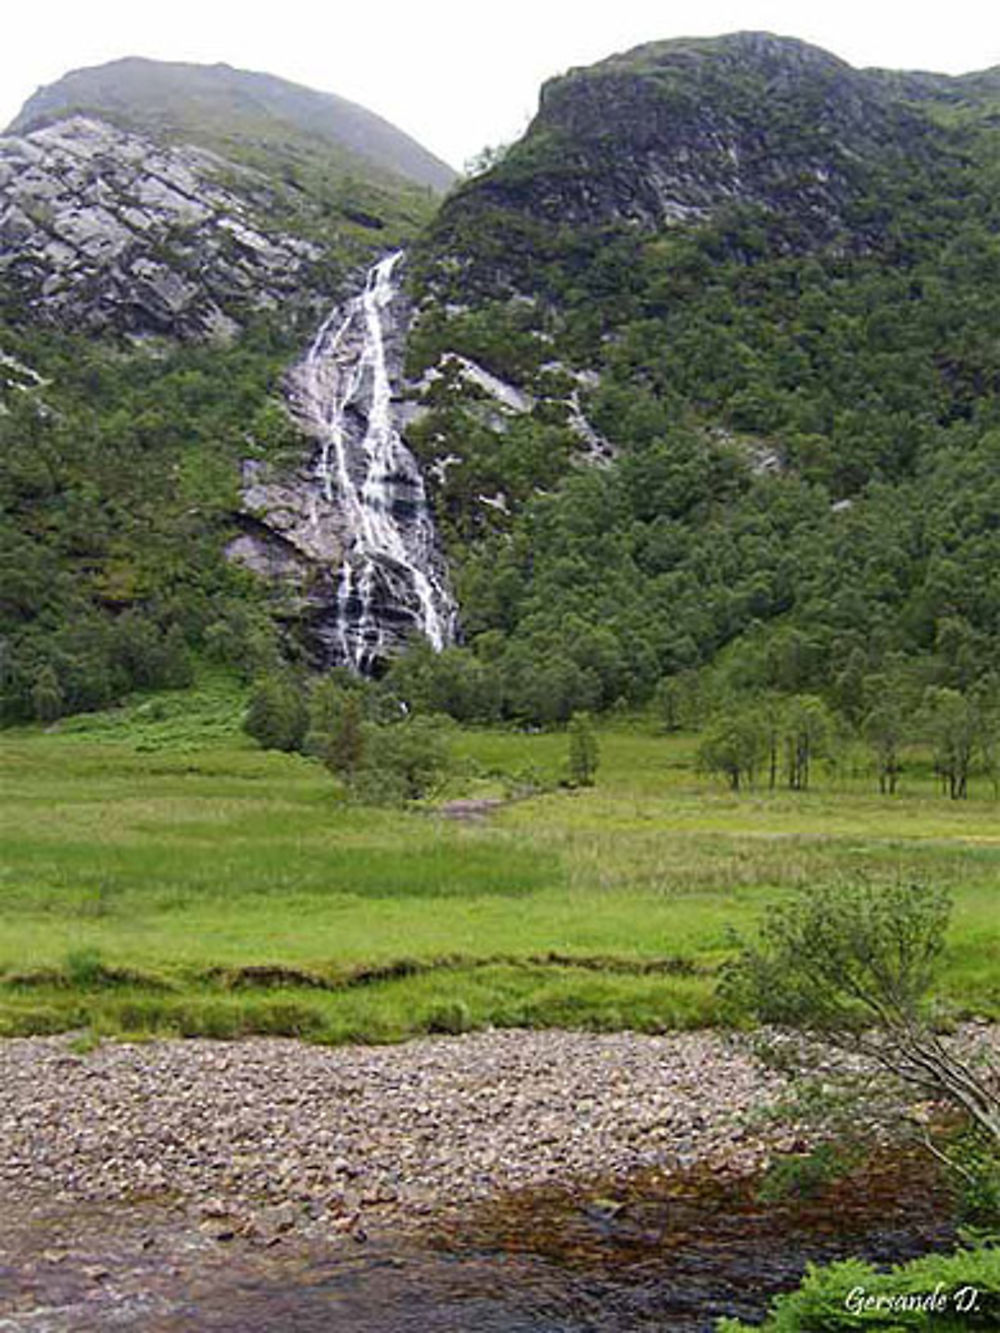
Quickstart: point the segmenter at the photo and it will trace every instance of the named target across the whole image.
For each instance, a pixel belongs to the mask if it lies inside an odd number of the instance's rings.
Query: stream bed
[[[761,1203],[758,1181],[697,1169],[513,1192],[400,1231],[378,1228],[368,1237],[340,1237],[332,1243],[286,1235],[264,1246],[239,1236],[209,1238],[192,1226],[182,1209],[151,1205],[27,1214],[0,1222],[0,1333],[53,1333],[134,1328],[155,1333],[252,1330],[310,1333],[620,1333],[648,1329],[706,1333],[723,1314],[759,1321],[772,1295],[795,1286],[808,1261],[823,1262],[857,1252],[877,1263],[895,1262],[954,1241],[951,1200],[931,1161],[923,1154],[882,1152],[854,1171],[812,1193]]]

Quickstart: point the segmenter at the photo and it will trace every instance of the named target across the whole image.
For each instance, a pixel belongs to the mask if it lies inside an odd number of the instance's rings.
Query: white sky
[[[683,0],[486,0],[269,0],[258,8],[252,0],[172,0],[154,5],[131,0],[36,0],[15,6],[5,23],[0,56],[0,126],[6,125],[37,86],[54,81],[68,70],[129,55],[230,65],[272,73],[356,101],[388,119],[458,168],[480,148],[517,138],[536,107],[538,89],[543,79],[646,41],[758,28],[815,42],[854,64],[958,73],[1000,64],[1000,13],[993,0],[953,0],[946,4],[909,0]]]

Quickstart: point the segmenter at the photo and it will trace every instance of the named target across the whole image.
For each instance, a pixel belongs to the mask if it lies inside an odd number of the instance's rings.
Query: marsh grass
[[[521,793],[481,823],[452,821],[430,806],[399,812],[353,806],[320,763],[300,757],[260,751],[237,731],[243,693],[224,678],[211,678],[195,691],[137,701],[127,708],[42,730],[6,733],[0,753],[0,1033],[81,1029],[97,1033],[292,1034],[315,1040],[394,1040],[417,1032],[463,1030],[489,1024],[661,1029],[715,1022],[712,974],[732,946],[731,931],[749,929],[767,903],[806,884],[859,873],[945,884],[956,900],[941,993],[963,1012],[1000,1013],[1000,806],[985,791],[962,803],[945,801],[915,761],[900,796],[881,799],[865,776],[829,775],[812,792],[730,794],[694,770],[695,738],[654,736],[622,723],[602,733],[598,786],[573,792],[558,786],[566,759],[566,735],[467,730],[454,737],[459,763],[451,794]],[[225,980],[253,969],[276,984],[230,986]],[[679,960],[686,969],[643,971],[656,960]]]

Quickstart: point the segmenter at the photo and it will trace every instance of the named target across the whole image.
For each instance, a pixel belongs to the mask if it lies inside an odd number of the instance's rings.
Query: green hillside
[[[743,33],[731,38],[651,45],[547,84],[535,122],[498,165],[452,194],[421,243],[411,370],[425,378],[419,440],[451,547],[472,657],[448,671],[488,669],[501,711],[538,720],[649,697],[668,678],[712,666],[712,679],[755,690],[818,691],[853,711],[863,707],[862,686],[899,669],[916,692],[930,683],[965,690],[992,671],[1000,643],[1000,399],[997,72],[955,79],[858,71],[801,43]],[[507,411],[462,372],[457,353],[526,394],[526,411]],[[572,418],[578,406],[605,445],[597,461]]]
[[[320,149],[317,102],[264,78],[260,120],[248,113],[250,77],[223,70],[203,105],[202,142],[267,167],[271,216],[318,246],[330,289],[347,290],[367,256],[410,242],[412,446],[424,465],[460,602],[464,643],[434,660],[419,647],[391,674],[405,698],[470,718],[562,722],[575,711],[680,699],[697,722],[733,694],[815,694],[859,726],[887,693],[913,714],[929,688],[951,690],[995,713],[994,663],[1000,643],[1000,348],[999,73],[959,77],[858,70],[803,43],[753,33],[646,46],[546,84],[534,123],[491,169],[457,187],[436,211],[427,190],[404,188],[366,211],[387,177],[355,182],[364,206],[351,219],[339,150]],[[13,718],[98,706],[135,684],[171,679],[170,652],[221,655],[253,671],[299,655],[294,624],[274,615],[262,586],[224,563],[241,459],[293,460],[302,447],[280,407],[281,376],[315,324],[316,294],[257,313],[229,348],[85,346],[12,310],[3,337],[6,415],[0,416],[6,535],[4,711]],[[167,85],[188,67],[164,67],[139,117],[166,126]],[[138,664],[131,617],[141,618],[153,667]],[[133,62],[127,62],[113,115],[135,95]],[[285,144],[275,126],[296,120],[296,138]],[[43,97],[22,121],[46,114]]]
[[[328,167],[370,176],[374,171],[441,193],[456,180],[456,172],[406,134],[368,110],[334,94],[318,92],[265,73],[238,70],[224,64],[210,66],[129,58],[71,72],[53,84],[40,89],[29,99],[6,132],[19,134],[74,113],[96,113],[121,127],[173,141],[203,145],[233,159],[266,166],[281,157],[292,171],[296,165],[322,158]]]
[[[411,240],[429,218],[453,173],[402,133],[355,105],[266,76],[232,70],[128,60],[73,74],[33,96],[0,145],[0,714],[3,719],[54,716],[103,706],[133,689],[185,684],[197,657],[217,658],[253,673],[298,650],[296,634],[276,618],[264,584],[226,562],[225,547],[237,533],[241,465],[265,461],[283,475],[302,465],[311,447],[294,428],[285,408],[283,378],[334,303],[353,293],[372,259]]]
[[[180,686],[191,682],[192,651],[225,661],[267,666],[277,649],[262,587],[224,560],[224,546],[234,532],[240,460],[248,456],[271,457],[302,448],[277,399],[280,375],[293,350],[285,337],[263,326],[232,349],[177,348],[165,356],[130,355],[68,335],[3,329],[1,347],[22,369],[0,366],[0,617],[3,654],[0,700],[6,720],[32,715],[45,719],[105,705],[135,688]]]

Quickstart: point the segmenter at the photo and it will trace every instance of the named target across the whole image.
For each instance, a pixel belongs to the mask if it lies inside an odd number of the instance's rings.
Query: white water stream
[[[336,657],[366,673],[386,659],[407,628],[417,628],[438,651],[454,636],[455,607],[444,581],[434,528],[418,466],[394,424],[390,375],[385,338],[392,330],[392,305],[398,291],[393,277],[403,252],[386,256],[369,271],[361,294],[335,309],[322,325],[295,376],[296,406],[305,424],[321,443],[315,478],[325,500],[339,506],[349,534],[349,544],[339,577],[332,637]]]

